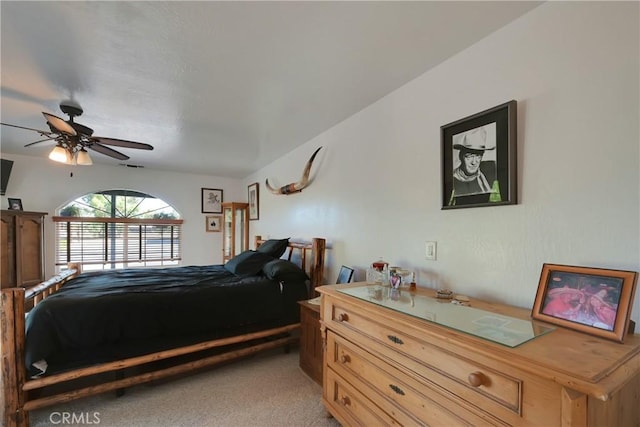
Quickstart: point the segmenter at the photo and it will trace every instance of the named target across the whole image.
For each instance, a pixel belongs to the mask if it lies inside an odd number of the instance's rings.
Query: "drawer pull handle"
[[[350,356],[348,355],[344,355],[343,353],[340,358],[340,362],[344,364],[350,362]]]
[[[485,381],[485,377],[483,373],[479,372],[474,372],[468,375],[468,382],[469,382],[471,386],[476,387],[482,386]]]
[[[340,322],[344,322],[348,321],[348,315],[345,313],[340,313],[337,320]]]
[[[391,384],[388,386],[396,393],[400,395],[405,395],[404,391],[399,387],[397,385]]]
[[[340,403],[344,406],[346,406],[350,405],[350,401],[349,397],[345,396],[344,396],[340,399]]]
[[[401,345],[405,343],[401,340],[401,339],[397,337],[392,335],[388,335],[388,339],[394,343],[396,344],[400,344]]]

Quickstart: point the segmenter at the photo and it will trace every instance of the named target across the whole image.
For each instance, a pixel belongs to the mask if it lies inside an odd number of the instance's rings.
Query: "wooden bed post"
[[[322,238],[312,238],[312,254],[311,252],[312,259],[311,282],[310,297],[315,297],[319,295],[315,290],[318,286],[323,285],[324,265],[324,261],[326,245],[326,240]]]
[[[75,262],[71,262],[67,264],[67,268],[70,270],[76,270],[76,272],[74,275],[74,276],[78,275],[82,273],[82,264]]]
[[[2,418],[2,425],[8,427],[28,427],[30,421],[24,411],[25,393],[23,389],[26,379],[26,370],[24,361],[25,325],[25,310],[24,306],[25,292],[23,288],[9,288],[1,290],[0,311],[0,321],[2,329],[0,342],[2,354],[1,370],[2,392],[4,400]]]

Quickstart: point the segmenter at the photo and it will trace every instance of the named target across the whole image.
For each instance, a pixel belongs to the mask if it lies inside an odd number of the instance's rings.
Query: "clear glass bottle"
[[[382,284],[385,285],[389,286],[390,284],[389,279],[390,277],[389,272],[389,268],[388,263],[384,263],[386,264],[384,265],[381,273]]]

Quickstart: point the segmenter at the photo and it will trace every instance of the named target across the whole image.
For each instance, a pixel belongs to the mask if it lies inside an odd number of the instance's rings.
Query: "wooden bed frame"
[[[16,288],[2,289],[0,305],[1,337],[0,345],[2,354],[1,373],[3,408],[2,425],[8,427],[29,427],[29,411],[63,402],[114,390],[122,390],[127,387],[189,372],[256,353],[260,351],[288,345],[297,341],[298,335],[290,333],[300,328],[299,323],[262,331],[209,341],[111,362],[94,365],[34,379],[26,379],[25,352],[25,315],[29,307],[33,307],[45,298],[58,290],[68,281],[81,272],[79,265],[70,264],[69,269],[30,289]],[[309,273],[311,281],[309,292],[310,296],[316,296],[315,287],[322,285],[326,244],[325,239],[315,238],[309,243],[289,242],[288,259],[291,260],[293,253],[299,250],[302,268]],[[178,357],[214,349],[221,350],[214,354],[201,356],[195,360],[175,362]],[[144,367],[144,372],[125,377],[124,370],[133,367]],[[68,387],[64,391],[42,396],[44,391],[60,385]],[[90,385],[73,385],[74,380],[92,378]],[[169,368],[156,363],[151,367],[152,362],[167,361],[175,361]],[[255,248],[265,241],[259,236],[255,236]],[[94,376],[107,373],[114,374],[105,380]],[[307,269],[308,253],[310,251],[310,265]]]

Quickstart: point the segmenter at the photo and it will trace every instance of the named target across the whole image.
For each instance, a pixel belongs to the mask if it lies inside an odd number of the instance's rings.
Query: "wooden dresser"
[[[0,233],[2,250],[0,272],[1,276],[0,283],[0,288],[17,287],[28,287],[36,285],[44,280],[43,251],[43,241],[44,219],[46,213],[15,210],[2,210],[0,220]]]
[[[317,288],[321,295],[321,330],[324,342],[323,402],[329,412],[344,426],[410,425],[451,426],[465,425],[566,426],[640,426],[640,335],[631,335],[621,344],[558,327],[554,330],[513,347],[500,344],[358,298],[339,292],[339,289],[367,286],[364,282],[350,285],[331,285]],[[495,316],[529,320],[530,310],[472,300],[471,306]],[[402,290],[403,298],[435,296],[432,291],[420,289],[413,294]],[[533,328],[545,327],[541,322],[531,322]]]

